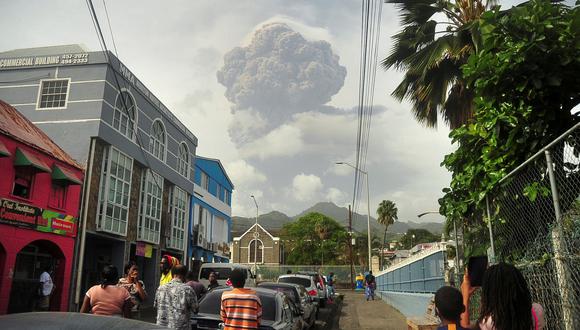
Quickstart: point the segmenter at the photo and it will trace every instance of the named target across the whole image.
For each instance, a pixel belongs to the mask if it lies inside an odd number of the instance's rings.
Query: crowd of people
[[[511,264],[500,263],[490,266],[484,273],[480,291],[481,300],[478,317],[474,318],[470,314],[470,298],[478,288],[472,286],[466,270],[460,289],[450,286],[441,287],[435,294],[435,311],[441,322],[438,330],[480,329],[485,330],[542,330],[545,325],[543,306],[532,302],[531,293],[521,272]],[[209,291],[219,286],[215,272],[210,274],[208,288],[196,280],[196,275],[172,257],[164,256],[161,261],[161,277],[153,304],[157,311],[156,324],[165,327],[179,329],[190,329],[191,314],[196,312],[199,299]],[[110,265],[103,268],[101,283],[92,287],[87,291],[80,312],[131,318],[136,317],[141,305],[148,297],[144,283],[139,278],[139,268],[134,262],[125,265],[123,277],[119,277],[117,267]],[[220,313],[226,329],[257,329],[260,323],[262,307],[260,299],[252,289],[245,288],[247,274],[243,269],[233,268],[228,283],[232,290],[224,292],[222,296]],[[370,271],[365,277],[365,293],[367,301],[374,299],[376,284],[374,275]],[[41,287],[47,294],[54,289],[46,278]],[[327,284],[333,291],[334,273],[327,275]]]

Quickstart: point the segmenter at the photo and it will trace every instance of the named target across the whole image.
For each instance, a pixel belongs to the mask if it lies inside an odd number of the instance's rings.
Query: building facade
[[[69,284],[71,276],[83,175],[83,168],[54,143],[50,138],[7,103],[0,101],[0,181],[0,314],[33,311],[36,302],[40,276],[47,267],[51,269],[55,290],[51,298],[49,310],[58,311],[66,311],[68,307]]]
[[[193,263],[194,271],[202,262],[230,262],[230,256],[231,230],[232,226],[231,213],[231,200],[234,187],[224,168],[219,160],[197,156],[195,163],[195,184],[191,207],[192,220],[190,229],[192,237],[190,244],[189,256]]]
[[[158,284],[160,256],[167,253],[186,263],[190,201],[194,188],[194,163],[197,139],[118,58],[109,52],[88,52],[78,45],[61,46],[18,50],[0,53],[0,98],[10,102],[24,115],[43,130],[76,160],[87,167],[81,209],[80,248],[74,302],[78,303],[87,289],[99,281],[100,271],[104,265],[113,264],[121,270],[126,262],[133,260],[138,263],[149,297],[153,297]]]
[[[255,261],[257,264],[272,265],[279,265],[281,260],[281,255],[280,238],[272,235],[259,224],[254,224],[244,233],[241,236],[233,238],[232,251],[232,259],[234,263],[247,264],[252,265]]]

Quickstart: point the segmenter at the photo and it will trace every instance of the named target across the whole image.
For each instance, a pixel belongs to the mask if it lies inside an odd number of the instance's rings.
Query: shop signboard
[[[153,245],[141,242],[137,242],[136,251],[136,256],[139,256],[147,258],[151,258],[152,256]]]
[[[39,231],[52,233],[67,236],[72,237],[76,236],[76,229],[77,219],[73,216],[50,210],[44,209],[42,213],[38,220],[36,229]]]
[[[20,227],[25,227],[33,229],[36,227],[37,216],[40,214],[40,209],[34,206],[11,200],[5,199],[0,199],[0,223],[2,223],[19,226]]]

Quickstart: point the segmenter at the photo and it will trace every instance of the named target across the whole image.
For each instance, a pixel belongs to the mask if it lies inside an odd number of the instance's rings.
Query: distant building
[[[82,286],[76,288],[77,299],[81,299],[86,289],[99,282],[101,269],[110,263],[122,270],[124,264],[130,260],[136,260],[150,297],[154,297],[159,277],[159,259],[164,254],[171,254],[187,264],[188,229],[190,203],[194,188],[193,163],[198,140],[122,62],[111,53],[89,52],[77,45],[24,49],[0,53],[0,97],[14,105],[21,113],[38,126],[75,159],[87,168],[83,201],[81,207],[82,243],[78,274],[82,279]]]
[[[194,269],[202,262],[230,262],[230,250],[232,222],[231,217],[231,200],[234,187],[223,166],[219,160],[197,156],[195,164],[194,193],[192,197],[192,217],[191,226],[192,238],[189,242],[189,257],[193,262]]]
[[[257,264],[274,265],[279,265],[281,260],[281,255],[280,238],[273,236],[258,223],[256,233],[256,225],[254,224],[244,233],[240,236],[233,239],[232,256],[233,263],[248,264],[254,264],[255,260]],[[257,245],[257,255],[256,252],[256,243]]]
[[[75,242],[83,176],[83,168],[58,146],[43,132],[7,103],[0,101],[0,216],[0,314],[11,313],[30,312],[35,303],[40,276],[48,265],[53,270],[52,278],[56,288],[50,302],[50,311],[67,311]]]

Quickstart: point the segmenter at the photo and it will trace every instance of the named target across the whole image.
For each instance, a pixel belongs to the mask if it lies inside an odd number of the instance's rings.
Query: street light
[[[259,212],[258,205],[256,199],[254,195],[249,196],[252,198],[255,204],[256,208],[256,213],[255,228],[254,239],[255,243],[254,256],[254,270],[256,277],[257,275],[257,259],[258,243],[258,239],[259,235],[258,230],[258,216]]]
[[[457,233],[456,222],[454,218],[453,220],[454,231],[455,247],[455,271],[456,283],[459,283],[459,247]],[[437,211],[428,211],[430,212],[425,212],[418,215],[416,217],[420,218],[425,215],[430,214],[441,214]]]
[[[369,187],[368,172],[366,172],[354,166],[347,162],[336,162],[336,165],[345,165],[349,166],[355,170],[365,175],[366,180],[367,200],[367,224],[368,246],[368,265],[370,271],[371,269],[371,241],[370,218],[370,200]]]

